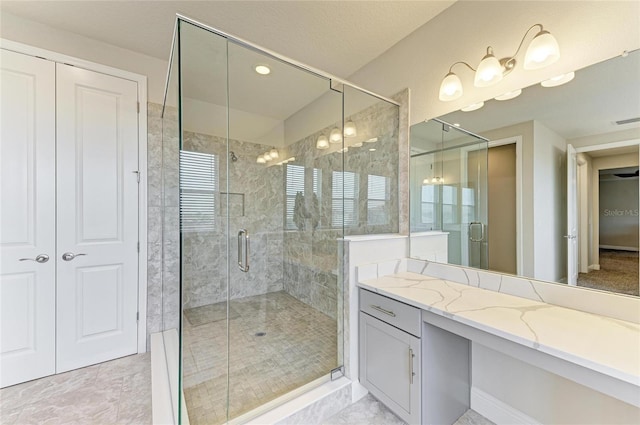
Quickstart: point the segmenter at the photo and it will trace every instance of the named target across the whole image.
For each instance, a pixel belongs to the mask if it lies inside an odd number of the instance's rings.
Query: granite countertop
[[[403,272],[368,280],[361,281],[357,284],[361,287],[486,332],[630,383],[640,387],[640,325],[632,323],[480,288],[474,287],[416,273]]]

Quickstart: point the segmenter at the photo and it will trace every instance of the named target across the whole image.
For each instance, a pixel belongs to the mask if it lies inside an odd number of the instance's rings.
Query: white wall
[[[624,50],[633,50],[640,47],[640,2],[562,1],[547,2],[529,1],[459,1],[348,78],[367,89],[388,95],[408,86],[412,92],[410,124],[449,113],[471,103],[492,98],[505,92],[530,85],[557,75],[585,67],[620,54]],[[459,64],[455,70],[462,80],[465,92],[461,99],[451,102],[438,101],[439,84],[451,65],[457,61],[466,61],[475,67],[480,61],[488,45],[493,45],[497,58],[513,54],[526,30],[535,23],[541,23],[557,38],[561,51],[561,59],[550,67],[534,71],[524,71],[520,66],[498,85],[475,90],[472,81],[473,73]],[[523,51],[517,56],[522,64]]]
[[[148,76],[148,100],[155,103],[162,104],[169,56],[171,46],[167,46],[167,60],[162,60],[66,31],[21,18],[2,11],[0,19],[0,37],[5,39],[22,43],[48,50],[144,75]]]
[[[578,425],[627,424],[638,423],[640,411],[635,407],[591,389],[478,344],[474,343],[472,347],[472,389],[478,389],[487,393],[504,403],[542,424],[574,424]],[[472,401],[471,409],[475,407]]]
[[[591,176],[592,174],[592,159],[588,154],[582,153],[577,154],[578,164],[578,192],[579,230],[578,234],[579,256],[579,273],[587,273],[592,262],[592,243],[591,239],[592,219],[592,214],[590,206],[592,201]]]
[[[566,225],[566,140],[539,122],[534,121],[534,169],[533,173],[534,183],[533,201],[534,205],[534,227],[535,231],[534,248],[534,278],[557,282],[566,277],[566,242],[564,238]]]

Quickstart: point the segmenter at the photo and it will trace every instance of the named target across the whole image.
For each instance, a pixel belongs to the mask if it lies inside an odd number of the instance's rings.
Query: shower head
[[[237,162],[238,158],[234,152],[235,151],[230,151],[230,158],[232,162]]]

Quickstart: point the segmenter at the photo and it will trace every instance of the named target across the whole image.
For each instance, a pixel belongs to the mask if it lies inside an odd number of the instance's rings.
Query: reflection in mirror
[[[514,99],[486,101],[484,108],[471,112],[455,111],[440,119],[488,139],[486,190],[479,195],[488,205],[486,231],[483,241],[486,246],[487,268],[494,271],[637,296],[639,291],[638,237],[639,233],[638,200],[638,182],[640,125],[640,51],[635,51],[576,71],[572,81],[555,87],[530,86]],[[412,257],[423,256],[413,248],[414,233],[429,229],[421,226],[420,197],[416,196],[418,173],[431,170],[426,158],[419,160],[414,156],[426,151],[421,135],[426,122],[411,127],[412,167],[411,171]],[[443,225],[434,229],[445,230]]]

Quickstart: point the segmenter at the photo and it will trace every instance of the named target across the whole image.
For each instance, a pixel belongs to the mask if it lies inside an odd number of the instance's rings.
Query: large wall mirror
[[[639,191],[638,182],[640,131],[640,49],[576,71],[572,81],[555,87],[531,86],[523,89],[520,95],[508,100],[489,100],[479,109],[467,112],[458,111],[411,126],[411,257],[452,263],[559,283],[639,296]],[[426,234],[447,234],[446,252],[439,254],[425,252],[418,241]]]

